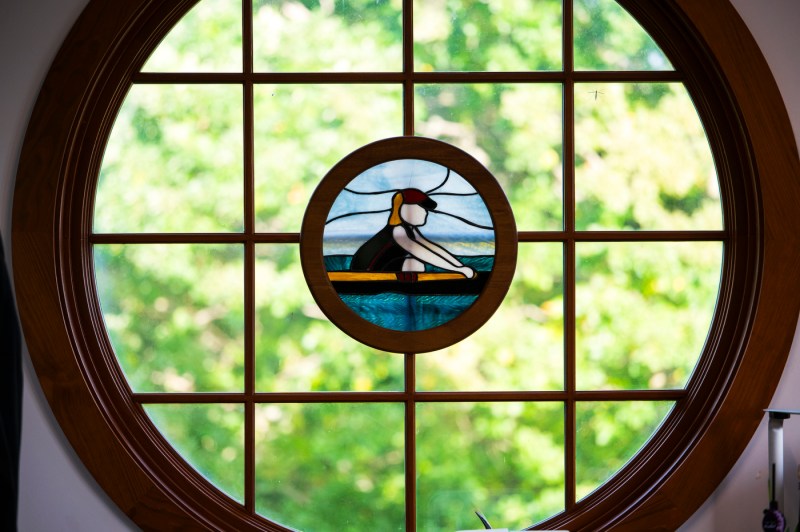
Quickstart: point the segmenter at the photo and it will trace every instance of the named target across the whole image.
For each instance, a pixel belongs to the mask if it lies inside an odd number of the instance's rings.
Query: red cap
[[[438,204],[425,193],[418,189],[413,188],[409,188],[400,191],[403,197],[403,204],[417,204],[428,210],[434,210]]]

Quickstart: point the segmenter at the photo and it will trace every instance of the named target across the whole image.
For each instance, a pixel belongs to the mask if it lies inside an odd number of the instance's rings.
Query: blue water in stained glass
[[[392,330],[409,332],[430,329],[448,322],[457,317],[475,302],[477,295],[411,295],[392,293],[384,293],[373,295],[354,295],[344,294],[340,295],[343,302],[363,318],[379,326]]]
[[[368,168],[349,181],[335,199],[327,216],[323,236],[325,267],[328,272],[349,272],[353,254],[357,256],[355,271],[359,272],[392,271],[399,268],[398,260],[412,257],[425,264],[425,273],[453,273],[457,268],[446,270],[431,265],[429,261],[444,266],[456,259],[479,274],[473,279],[448,279],[444,276],[424,279],[408,278],[373,279],[339,278],[333,284],[341,300],[362,318],[385,329],[407,332],[428,330],[442,325],[458,317],[476,301],[488,280],[494,264],[495,236],[493,220],[485,201],[471,183],[456,172],[438,163],[419,159],[398,159],[384,162]],[[421,257],[413,257],[413,253],[397,241],[393,232],[386,232],[401,222],[405,225],[407,236],[416,240]],[[405,210],[395,201],[399,198],[402,205],[421,205],[424,210]],[[435,260],[437,254],[444,260]]]
[[[408,332],[426,330],[442,325],[459,316],[477,300],[479,294],[443,295],[439,294],[423,295],[414,295],[391,292],[384,292],[376,294],[338,294],[345,304],[364,319],[378,326],[393,330]],[[459,256],[459,260],[479,272],[491,272],[494,262],[494,256]],[[326,271],[349,271],[351,257],[346,255],[324,256]],[[444,271],[428,265],[426,269],[430,272],[439,272]]]

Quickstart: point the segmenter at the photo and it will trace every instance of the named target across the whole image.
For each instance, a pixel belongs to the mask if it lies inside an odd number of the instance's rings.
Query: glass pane
[[[225,404],[161,404],[157,405],[144,405],[144,409],[156,427],[187,463],[199,472],[217,488],[240,503],[244,503],[244,409],[241,405]]]
[[[518,230],[560,230],[562,226],[562,93],[561,85],[547,84],[504,85],[500,84],[438,84],[416,86],[415,115],[416,134],[441,140],[459,147],[480,161],[495,177],[503,188],[512,206]]]
[[[574,61],[576,70],[671,70],[672,66],[662,51],[649,35],[632,16],[613,0],[574,0]]]
[[[335,198],[327,214],[323,236],[323,255],[326,271],[340,300],[363,319],[385,329],[405,332],[429,330],[447,323],[460,316],[475,303],[492,273],[495,261],[495,226],[484,198],[463,175],[449,167],[424,159],[404,158],[380,163],[368,168],[350,180]]]
[[[350,338],[327,319],[311,297],[300,267],[299,247],[295,245],[268,244],[256,247],[256,381],[258,391],[398,391],[403,389],[404,356],[377,351]]]
[[[258,231],[269,232],[299,231],[307,203],[316,186],[334,164],[359,147],[377,140],[402,135],[402,87],[398,85],[261,85],[255,87],[255,120],[256,226]]]
[[[117,358],[134,392],[188,392],[241,391],[243,386],[244,307],[243,300],[243,247],[238,245],[170,245],[96,245],[94,251],[97,289],[106,327]]]
[[[713,159],[701,122],[684,85],[676,83],[610,83],[606,84],[577,84],[575,90],[576,136],[576,225],[579,230],[611,229],[674,230],[709,230],[722,228],[720,192]]]
[[[577,386],[581,389],[652,389],[681,388],[685,386],[702,351],[714,312],[720,282],[723,247],[721,242],[632,242],[628,243],[579,243],[576,247],[577,256],[576,309]]]
[[[142,70],[146,72],[242,72],[242,41],[241,2],[228,0],[202,0],[186,14],[166,36],[150,56]]]
[[[419,530],[457,530],[482,528],[474,512],[481,511],[494,528],[519,530],[564,510],[564,414],[562,404],[504,402],[500,403],[430,403],[417,405],[417,522]]]
[[[135,85],[131,89],[118,115],[107,145],[99,178],[94,215],[94,231],[110,233],[125,232],[212,232],[241,231],[243,227],[243,167],[242,86],[194,85]]]
[[[430,1],[414,0],[414,37],[415,71],[480,71],[559,70],[562,63],[562,11],[561,0],[494,0],[490,2],[477,2],[465,0]]]
[[[272,404],[256,406],[256,509],[259,514],[291,528],[311,532],[337,532],[353,530],[397,531],[405,529],[405,507],[404,404]]]
[[[561,244],[545,243],[520,243],[517,269],[508,294],[499,309],[485,325],[468,338],[446,349],[416,356],[417,386],[419,390],[451,391],[460,390],[482,391],[493,390],[563,390],[563,257]]]
[[[402,0],[331,0],[318,2],[277,0],[253,0],[254,65],[255,71],[276,72],[329,71],[347,72],[358,71],[402,71]]]
[[[629,461],[633,458],[659,427],[674,405],[674,402],[597,402],[597,403],[576,403],[576,498],[580,500],[605,483]]]

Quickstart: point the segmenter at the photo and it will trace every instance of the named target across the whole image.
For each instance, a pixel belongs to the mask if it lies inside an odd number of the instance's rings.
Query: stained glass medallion
[[[383,350],[399,352],[436,350],[456,342],[474,332],[492,315],[508,289],[516,259],[516,230],[508,201],[491,173],[467,153],[446,143],[419,137],[402,137],[375,142],[348,155],[327,174],[312,197],[304,218],[301,245],[303,270],[314,298],[331,321],[353,338]]]

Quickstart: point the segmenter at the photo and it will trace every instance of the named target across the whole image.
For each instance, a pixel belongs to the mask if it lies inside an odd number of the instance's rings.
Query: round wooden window
[[[442,440],[440,420],[471,418],[457,409],[474,404],[513,419],[552,418],[563,424],[563,497],[541,526],[574,530],[676,528],[704,501],[736,460],[761,419],[786,358],[796,323],[800,283],[793,269],[800,252],[798,222],[788,215],[800,202],[798,161],[790,126],[767,66],[728,2],[619,2],[650,32],[676,70],[661,71],[586,70],[593,59],[574,55],[572,36],[584,19],[573,17],[577,3],[563,2],[562,67],[452,72],[451,65],[415,64],[411,33],[415,3],[405,0],[392,23],[406,39],[396,58],[397,71],[382,71],[383,61],[355,64],[355,72],[336,72],[336,60],[320,71],[295,72],[255,61],[253,2],[242,2],[241,51],[209,71],[142,71],[142,67],[160,40],[194,4],[137,0],[118,5],[91,1],[62,48],[39,96],[22,152],[14,200],[13,251],[16,290],[27,343],[44,390],[58,420],[82,460],[114,500],[140,527],[285,530],[281,522],[307,529],[260,501],[282,495],[279,482],[265,482],[255,469],[269,455],[275,464],[298,455],[277,446],[261,448],[262,436],[292,415],[313,425],[315,413],[329,409],[342,413],[327,431],[379,434],[384,469],[404,486],[386,510],[410,531],[420,527],[418,517],[435,513],[419,495],[436,472],[414,446]],[[415,352],[400,356],[402,379],[381,389],[288,390],[259,381],[257,353],[259,258],[285,245],[299,246],[304,236],[290,230],[278,230],[254,214],[262,206],[256,191],[255,101],[286,95],[288,103],[305,106],[302,90],[272,91],[269,86],[395,85],[402,105],[397,135],[413,136],[415,88],[420,102],[436,100],[445,107],[454,93],[437,93],[440,84],[556,84],[562,89],[564,124],[563,223],[526,229],[517,212],[519,231],[509,241],[556,244],[563,250],[565,333],[562,387],[441,391],[417,381]],[[702,356],[684,386],[618,390],[591,387],[576,370],[576,264],[585,243],[714,242],[724,249],[719,297]],[[575,175],[577,94],[601,102],[615,90],[613,83],[684,84],[704,125],[716,165],[725,227],[705,230],[647,229],[631,233],[592,227],[598,220],[578,218]],[[151,262],[162,254],[203,248],[214,275],[196,278],[211,290],[221,275],[239,271],[242,346],[240,380],[228,385],[188,383],[181,375],[159,374],[170,389],[140,384],[115,349],[116,337],[110,336],[103,287],[112,286],[115,267],[126,262],[125,249],[146,250]],[[239,143],[242,182],[217,198],[203,194],[203,174],[186,190],[189,200],[177,204],[153,195],[101,220],[95,211],[106,144],[128,93],[145,99],[151,86],[171,86],[177,103],[191,101],[191,94],[210,90],[215,112],[239,108],[238,134],[226,136],[207,122],[197,127],[224,136],[226,150]],[[577,492],[577,426],[588,409],[617,402],[673,405],[656,432],[624,467],[590,494]],[[240,420],[240,448],[218,441],[199,442],[229,458],[239,478],[207,481],[159,430],[158,418],[176,413],[190,420],[199,411],[223,424],[233,416]],[[162,203],[169,211],[195,201],[200,210],[220,202],[243,206],[243,214],[226,214],[190,227],[159,226],[160,219],[136,208]],[[182,318],[184,323],[207,324],[230,300],[214,300],[207,311]],[[165,313],[180,299],[160,298],[168,287],[155,287],[152,310]],[[311,20],[295,3],[287,2],[285,16]],[[373,487],[371,475],[360,475],[353,486],[367,493]],[[372,423],[350,424],[359,408],[370,411]],[[145,229],[125,231],[125,222],[138,214]],[[289,187],[281,199],[294,206],[301,189]],[[646,90],[635,97],[645,106],[661,96]],[[273,317],[269,324],[291,328],[292,315]],[[155,136],[159,129],[144,119],[138,132]],[[441,347],[426,340],[411,350]],[[171,140],[179,140],[184,129],[176,123]],[[449,125],[433,119],[429,129]],[[511,222],[502,222],[505,231],[515,232]],[[287,163],[277,151],[270,160]],[[308,520],[321,519],[309,507]],[[526,434],[522,423],[512,434]],[[218,160],[232,162],[225,151]],[[303,307],[312,319],[316,309]]]

